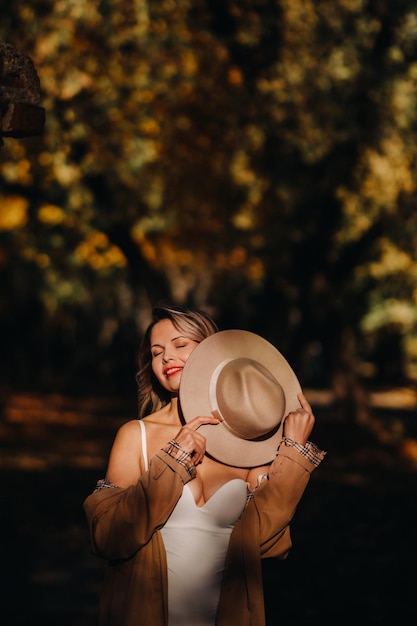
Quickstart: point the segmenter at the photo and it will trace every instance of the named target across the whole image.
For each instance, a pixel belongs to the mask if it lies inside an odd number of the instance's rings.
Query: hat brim
[[[217,366],[225,360],[233,358],[249,358],[258,362],[271,372],[280,384],[284,392],[285,400],[284,417],[290,412],[301,407],[297,395],[301,390],[300,384],[293,370],[282,354],[269,342],[255,333],[242,330],[226,330],[215,333],[202,341],[189,356],[182,372],[179,393],[180,406],[184,420],[188,422],[198,416],[212,416],[212,409],[209,396],[209,386],[212,375]],[[272,435],[262,440],[251,441],[240,438],[229,430],[222,422],[217,425],[201,425],[198,430],[206,437],[206,452],[221,463],[238,467],[254,467],[267,464],[274,460],[282,434],[282,420]]]

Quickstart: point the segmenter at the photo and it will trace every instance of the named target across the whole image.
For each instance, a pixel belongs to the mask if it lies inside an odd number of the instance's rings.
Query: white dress
[[[214,626],[225,560],[231,532],[246,504],[248,489],[247,483],[240,479],[233,479],[220,487],[202,507],[197,506],[189,486],[185,485],[181,497],[161,531],[166,551],[168,568],[168,626]],[[144,425],[140,420],[142,431],[142,451],[147,468],[146,436]]]

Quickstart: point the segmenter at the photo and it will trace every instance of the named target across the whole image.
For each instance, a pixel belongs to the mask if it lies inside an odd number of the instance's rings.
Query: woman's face
[[[173,324],[171,320],[167,319],[163,319],[155,324],[151,331],[150,340],[150,347],[152,358],[152,370],[159,382],[163,387],[174,395],[178,393],[182,370],[189,356],[199,343],[183,335]]]

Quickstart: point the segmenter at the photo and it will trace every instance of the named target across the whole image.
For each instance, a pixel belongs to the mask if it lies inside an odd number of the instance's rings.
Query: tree
[[[92,366],[92,354],[99,354],[107,373],[138,340],[153,303],[164,299],[208,308],[223,324],[249,328],[266,336],[286,353],[306,383],[333,384],[343,398],[356,396],[363,362],[374,358],[384,329],[393,329],[410,364],[416,357],[416,283],[415,152],[416,114],[414,105],[416,9],[409,0],[394,5],[361,0],[199,1],[182,0],[155,2],[124,0],[56,3],[37,0],[29,7],[13,6],[1,28],[0,39],[23,40],[39,71],[48,125],[42,140],[8,142],[1,150],[3,268],[10,291],[20,284],[21,318],[28,319],[28,300],[37,313],[27,332],[30,345],[56,345],[56,337],[67,337],[58,353],[68,356],[79,374]],[[6,327],[17,333],[10,306]]]

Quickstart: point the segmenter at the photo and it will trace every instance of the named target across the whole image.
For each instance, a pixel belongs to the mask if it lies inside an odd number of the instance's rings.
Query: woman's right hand
[[[206,449],[206,437],[197,431],[199,427],[204,424],[209,424],[216,425],[221,421],[215,417],[205,416],[198,416],[184,425],[178,432],[174,439],[178,444],[181,449],[189,453],[194,464],[196,465],[202,462]]]

